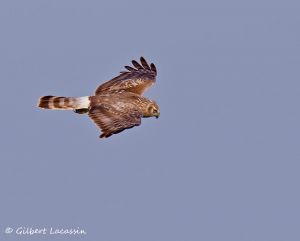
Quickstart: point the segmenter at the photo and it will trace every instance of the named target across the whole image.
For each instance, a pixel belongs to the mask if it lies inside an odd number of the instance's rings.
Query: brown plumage
[[[94,96],[76,97],[67,97],[45,96],[41,97],[38,104],[38,107],[46,109],[55,109],[66,110],[71,109],[80,114],[88,113],[89,116],[102,131],[100,138],[106,138],[112,135],[141,124],[141,118],[152,117],[158,118],[160,114],[158,105],[153,101],[142,96],[146,90],[154,84],[157,73],[156,67],[152,62],[150,66],[142,56],[140,59],[141,64],[134,60],[132,62],[133,67],[129,66],[125,66],[127,71],[123,71],[116,77],[104,83],[97,88]]]

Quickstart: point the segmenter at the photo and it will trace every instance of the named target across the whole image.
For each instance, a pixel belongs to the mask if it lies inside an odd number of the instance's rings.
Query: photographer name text
[[[14,228],[8,227],[5,229],[5,233],[7,234],[26,235],[70,235],[86,235],[87,233],[85,230],[78,227],[76,228],[54,228],[52,227],[48,228],[44,227],[40,228],[32,227],[20,227]]]

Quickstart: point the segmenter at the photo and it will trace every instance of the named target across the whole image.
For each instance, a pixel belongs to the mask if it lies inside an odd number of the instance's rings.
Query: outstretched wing
[[[121,131],[140,125],[141,123],[142,114],[138,110],[122,111],[118,110],[112,106],[103,104],[93,107],[89,111],[89,116],[102,131],[100,138],[106,138],[114,134],[120,133]]]
[[[135,93],[141,95],[155,82],[155,77],[156,79],[157,71],[155,66],[152,62],[149,66],[145,59],[142,57],[140,58],[141,64],[134,60],[133,59],[132,63],[134,67],[126,66],[127,71],[120,72],[120,75],[105,83],[99,86],[96,90],[95,94],[98,95],[104,93],[109,93],[122,92],[126,91]]]

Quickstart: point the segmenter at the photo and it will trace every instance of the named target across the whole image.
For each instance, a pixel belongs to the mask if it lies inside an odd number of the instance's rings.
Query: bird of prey
[[[100,138],[106,138],[130,128],[141,125],[141,118],[152,117],[158,118],[160,114],[159,107],[155,101],[147,99],[143,95],[146,90],[155,83],[157,72],[155,65],[151,62],[150,66],[142,56],[140,59],[141,64],[134,60],[132,60],[133,67],[125,65],[126,71],[121,71],[119,75],[112,79],[104,83],[97,88],[94,95],[81,97],[74,97],[44,96],[39,99],[38,107],[46,109],[69,110],[74,110],[75,113],[82,114],[87,114],[102,131]]]

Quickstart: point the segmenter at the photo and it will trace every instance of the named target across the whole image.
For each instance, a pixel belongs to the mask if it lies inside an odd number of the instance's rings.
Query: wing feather
[[[152,62],[149,66],[145,59],[142,56],[140,59],[141,63],[140,65],[136,60],[131,61],[134,67],[129,66],[125,66],[127,71],[123,71],[116,77],[110,80],[99,86],[96,90],[95,94],[97,95],[107,93],[120,93],[125,91],[135,93],[139,95],[143,95],[143,93],[155,83],[156,79],[157,71],[155,66]]]
[[[110,105],[105,104],[101,104],[91,108],[89,111],[89,116],[102,131],[100,138],[106,138],[114,134],[120,133],[121,131],[140,125],[141,123],[142,114],[136,109],[125,111],[126,110],[121,111],[117,109]]]
[[[140,65],[137,61],[133,60],[132,61],[133,66],[139,70],[140,70],[144,69],[142,65]]]
[[[140,59],[142,65],[144,69],[151,70],[146,60],[142,57]]]
[[[137,69],[133,68],[130,66],[124,66],[127,70],[132,71],[137,71]]]
[[[157,71],[156,67],[152,62],[150,66],[151,67],[151,71],[157,73]]]

